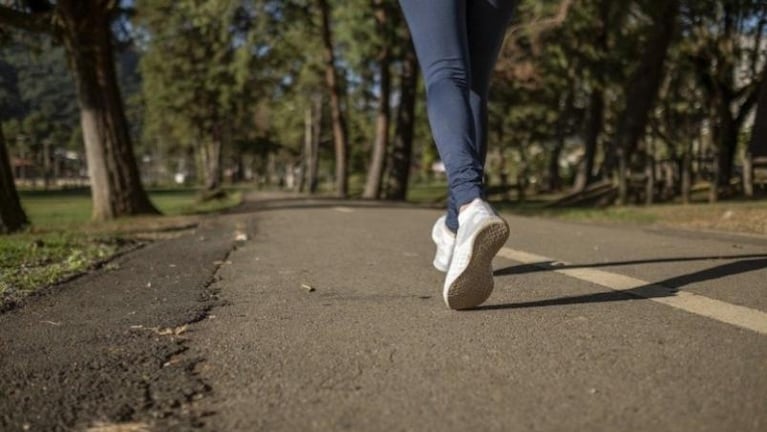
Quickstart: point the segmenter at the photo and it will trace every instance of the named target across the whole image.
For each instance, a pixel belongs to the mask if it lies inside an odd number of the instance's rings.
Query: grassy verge
[[[65,229],[78,229],[89,223],[91,211],[91,201],[88,189],[78,189],[74,190],[40,191],[21,191],[22,204],[30,219],[34,230]],[[149,191],[150,199],[165,216],[174,216],[200,214],[218,211],[237,205],[242,200],[242,192],[238,190],[231,190],[224,199],[198,202],[198,192],[194,189],[186,188],[180,189],[155,189]],[[110,228],[114,223],[104,223],[104,228]]]
[[[48,286],[90,268],[95,264],[110,257],[133,242],[116,237],[84,235],[64,232],[50,232],[42,234],[25,233],[3,237],[0,242],[0,311],[18,302],[41,287]]]
[[[499,207],[504,211],[525,216],[546,217],[566,220],[610,224],[651,225],[698,230],[712,230],[741,233],[767,235],[767,200],[753,201],[740,201],[732,200],[712,204],[706,203],[681,204],[670,203],[641,206],[608,207],[603,209],[589,208],[548,208],[541,202],[521,204],[501,203]]]
[[[0,236],[0,312],[40,289],[87,270],[120,252],[135,246],[148,238],[157,238],[159,234],[191,227],[197,223],[201,214],[220,211],[238,205],[242,199],[242,191],[233,190],[223,199],[199,203],[196,190],[190,189],[150,190],[150,198],[165,216],[147,216],[120,219],[102,223],[90,223],[91,201],[87,190],[41,191],[21,191],[22,203],[32,224],[25,232],[7,236]]]
[[[611,224],[646,225],[655,225],[688,229],[701,229],[767,235],[767,200],[731,200],[710,204],[705,202],[706,196],[705,191],[694,196],[695,202],[691,204],[668,203],[645,206],[631,206],[599,208],[574,207],[570,208],[551,208],[546,206],[562,195],[532,195],[523,203],[512,201],[499,201],[495,204],[501,211],[524,216],[554,218],[564,220]],[[441,183],[414,185],[409,194],[409,199],[414,202],[422,203],[443,201],[447,184]]]

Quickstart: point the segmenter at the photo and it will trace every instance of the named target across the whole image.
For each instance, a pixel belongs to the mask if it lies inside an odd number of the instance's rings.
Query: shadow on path
[[[567,269],[609,267],[661,263],[691,262],[692,261],[749,259],[760,258],[767,258],[767,254],[742,254],[740,255],[716,255],[706,256],[684,257],[657,258],[636,260],[599,263],[581,264],[576,264],[562,263],[554,261],[549,261],[537,263],[515,265],[502,268],[494,271],[494,276],[499,276],[514,275],[537,272]]]
[[[709,259],[722,259],[745,258],[740,260],[724,264],[711,268],[666,279],[662,281],[627,290],[611,291],[585,295],[562,297],[537,301],[481,306],[473,310],[521,309],[525,308],[620,301],[675,296],[680,287],[704,281],[718,279],[738,274],[755,271],[767,268],[767,255],[746,255],[725,257],[671,258],[630,262],[634,264],[639,263],[686,261]],[[497,272],[496,275],[518,274],[536,271],[556,270],[566,268],[583,268],[616,265],[626,265],[628,262],[597,264],[556,266],[548,262],[508,267]]]

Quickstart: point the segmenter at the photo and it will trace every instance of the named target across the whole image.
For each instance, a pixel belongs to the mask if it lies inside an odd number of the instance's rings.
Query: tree
[[[767,158],[767,68],[765,68],[760,90],[758,103],[751,137],[744,160],[744,177],[743,179],[744,193],[747,197],[752,197],[754,192],[753,189],[754,172],[753,163],[755,157]]]
[[[595,180],[594,169],[596,156],[604,126],[605,118],[605,94],[608,77],[607,71],[612,69],[608,62],[608,54],[610,50],[610,32],[615,30],[611,16],[613,2],[606,0],[598,0],[595,5],[597,10],[586,17],[594,20],[586,26],[591,32],[595,31],[593,49],[586,51],[588,69],[592,75],[588,97],[587,120],[583,131],[584,151],[583,156],[579,164],[573,187],[574,191],[582,191]]]
[[[387,199],[406,200],[410,174],[413,146],[418,79],[418,64],[414,49],[405,30],[404,53],[399,80],[399,103],[397,110],[393,144],[390,154],[388,181],[386,195]]]
[[[373,153],[368,172],[363,198],[376,199],[381,198],[381,190],[385,165],[389,143],[390,129],[391,68],[393,44],[390,5],[383,0],[374,0],[376,30],[379,38],[377,61],[379,73],[379,100],[376,121],[375,135],[373,147]]]
[[[339,197],[344,198],[348,197],[348,156],[349,142],[344,111],[342,104],[342,93],[335,62],[336,58],[331,23],[331,10],[327,0],[316,0],[321,16],[321,37],[323,44],[323,51],[325,67],[326,86],[330,96],[332,125],[335,148],[336,170],[335,174],[336,180],[336,192]]]
[[[3,133],[0,126],[0,234],[4,234],[17,231],[24,227],[28,222],[25,212],[21,206],[20,201],[15,185],[12,171]]]
[[[757,108],[751,137],[748,149],[748,153],[752,156],[757,157],[767,157],[767,66],[763,72],[762,80],[760,88]]]
[[[18,9],[0,5],[0,23],[24,30],[51,35],[66,48],[67,56],[75,81],[80,110],[80,119],[86,150],[93,203],[93,220],[105,220],[121,216],[150,213],[158,213],[142,186],[125,116],[122,98],[117,84],[111,27],[112,20],[117,10],[117,2],[100,0],[60,0],[54,3],[42,0],[22,2],[22,7]]]
[[[693,36],[699,41],[696,51],[692,54],[700,84],[710,99],[709,116],[716,153],[715,175],[709,200],[716,201],[721,189],[727,190],[733,174],[733,166],[740,133],[745,122],[757,101],[760,75],[758,69],[762,48],[761,38],[767,23],[767,6],[756,0],[729,0],[720,2],[696,2],[690,6]],[[744,64],[750,75],[747,79],[738,79]],[[744,41],[755,40],[750,50],[744,46]],[[766,62],[762,68],[767,68]]]
[[[246,75],[238,72],[251,66],[249,56],[240,55],[252,46],[247,33],[250,17],[236,2],[225,0],[201,0],[182,2],[167,0],[145,0],[138,3],[138,20],[150,33],[150,43],[141,63],[144,80],[144,96],[147,105],[146,120],[148,127],[144,134],[153,139],[174,139],[196,150],[206,195],[214,194],[220,188],[222,179],[222,161],[225,144],[233,142],[238,120],[244,120],[242,112],[247,110]]]
[[[663,79],[664,64],[677,26],[677,18],[679,11],[679,0],[662,0],[656,12],[657,14],[648,39],[645,50],[638,66],[631,76],[626,91],[626,105],[618,120],[617,128],[612,145],[615,152],[610,167],[613,171],[617,168],[619,187],[618,203],[625,203],[627,198],[627,185],[628,165],[640,141],[644,135],[650,113],[657,98],[658,91]]]

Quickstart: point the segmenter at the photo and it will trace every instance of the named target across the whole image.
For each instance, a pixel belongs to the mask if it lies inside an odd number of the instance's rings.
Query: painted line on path
[[[339,206],[331,208],[335,211],[343,213],[351,213],[355,211],[352,208],[340,206]]]
[[[746,307],[732,304],[697,294],[677,290],[632,277],[590,268],[556,268],[559,266],[566,267],[569,263],[558,261],[547,257],[509,248],[504,246],[497,255],[513,261],[532,265],[605,287],[618,292],[624,292],[691,313],[750,330],[767,336],[767,313]]]

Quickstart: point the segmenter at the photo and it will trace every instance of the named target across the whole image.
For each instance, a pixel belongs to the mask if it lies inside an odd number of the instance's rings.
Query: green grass
[[[42,229],[76,229],[80,226],[89,222],[91,215],[91,201],[88,189],[75,189],[55,191],[24,191],[20,192],[22,204],[33,226]],[[149,191],[150,199],[163,214],[170,216],[207,213],[218,211],[237,205],[242,200],[242,192],[238,190],[231,190],[224,199],[198,202],[198,191],[189,188],[177,189],[157,189]]]
[[[49,191],[20,191],[22,204],[32,224],[25,232],[0,237],[0,311],[39,289],[91,268],[96,263],[106,259],[134,243],[127,236],[126,232],[172,227],[181,223],[189,224],[188,217],[179,219],[179,217],[219,211],[235,206],[241,202],[243,191],[232,189],[224,199],[199,202],[197,190],[191,189],[157,189],[149,191],[150,199],[165,216],[128,218],[106,223],[90,223],[91,201],[88,189]]]
[[[537,202],[533,202],[524,204],[502,203],[498,205],[499,210],[525,216],[554,218],[565,220],[589,222],[612,223],[649,224],[657,222],[658,218],[655,214],[639,211],[632,207],[610,207],[602,209],[596,208],[548,208],[544,207],[545,203]]]
[[[706,229],[767,235],[767,199],[747,200],[732,199],[712,204],[707,203],[708,190],[700,187],[693,195],[693,204],[669,203],[662,203],[645,206],[613,206],[604,208],[578,207],[552,208],[547,205],[563,196],[560,194],[549,194],[529,195],[527,200],[521,203],[515,200],[494,200],[495,196],[491,197],[495,206],[501,211],[524,216],[552,218],[564,220],[610,224],[647,225],[652,224],[691,229]],[[444,201],[446,185],[443,181],[424,184],[416,184],[409,190],[409,200],[418,203],[430,203]]]
[[[120,248],[125,246],[125,242],[121,239],[108,236],[95,236],[64,232],[50,232],[43,234],[25,233],[3,237],[0,241],[0,290],[0,311],[7,305],[18,301],[41,287],[47,286],[70,276],[81,272],[94,264],[115,254]]]
[[[440,202],[446,200],[447,190],[447,183],[434,181],[429,183],[419,183],[412,185],[408,191],[408,201],[423,204],[431,204]]]

